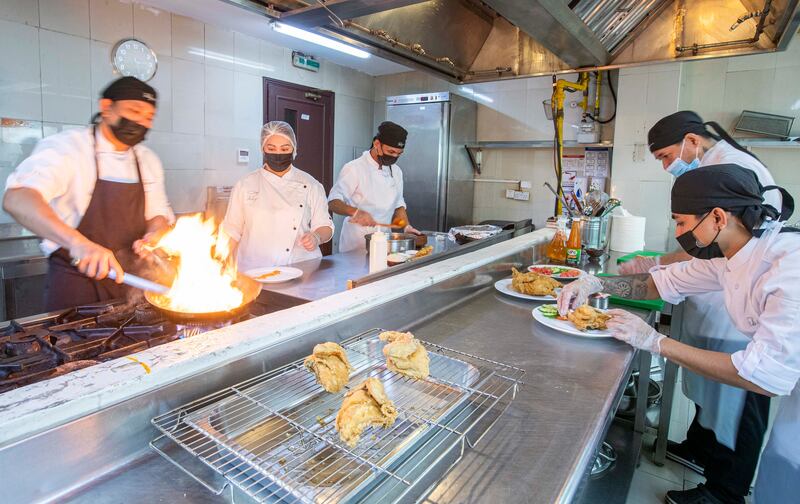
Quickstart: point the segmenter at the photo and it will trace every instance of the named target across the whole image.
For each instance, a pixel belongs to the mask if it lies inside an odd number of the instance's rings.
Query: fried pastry
[[[346,394],[341,407],[336,417],[336,428],[342,441],[351,447],[355,447],[362,433],[367,427],[374,426],[390,427],[396,421],[397,411],[393,403],[386,394],[382,384],[377,378],[371,377],[366,380],[356,388],[351,390]]]
[[[327,342],[315,345],[312,355],[307,357],[304,361],[304,366],[314,373],[319,384],[328,392],[335,393],[341,391],[343,387],[347,384],[352,367],[349,363],[345,350],[338,344],[331,342]]]
[[[555,289],[563,287],[560,282],[547,276],[532,272],[525,273],[519,272],[516,268],[512,268],[512,279],[511,288],[517,292],[527,295],[536,296],[549,296],[556,297]]]
[[[393,371],[415,379],[426,379],[429,375],[429,357],[424,346],[409,332],[386,331],[379,335],[380,340],[388,342],[383,349],[387,364],[387,368]]]
[[[568,314],[567,319],[575,325],[580,331],[593,330],[602,330],[607,329],[606,323],[611,317],[611,316],[595,308],[588,305],[583,305]]]

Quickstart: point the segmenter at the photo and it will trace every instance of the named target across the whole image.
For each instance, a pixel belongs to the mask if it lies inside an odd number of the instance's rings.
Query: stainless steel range
[[[12,321],[0,327],[0,393],[134,353],[175,340],[189,337],[262,314],[266,311],[260,304],[254,304],[248,312],[236,318],[200,324],[177,324],[168,320],[141,297],[130,301],[114,301],[106,303],[81,306],[63,311],[34,316]]]

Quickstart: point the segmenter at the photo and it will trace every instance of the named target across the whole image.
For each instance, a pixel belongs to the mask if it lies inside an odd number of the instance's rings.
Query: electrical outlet
[[[520,182],[520,188],[523,189],[530,189],[532,186],[531,182],[523,180],[523,181]]]
[[[530,198],[530,193],[527,191],[515,191],[514,194],[514,199],[517,200],[524,201],[528,201]]]
[[[508,199],[515,199],[515,191],[512,189],[507,189],[505,193],[505,197]]]

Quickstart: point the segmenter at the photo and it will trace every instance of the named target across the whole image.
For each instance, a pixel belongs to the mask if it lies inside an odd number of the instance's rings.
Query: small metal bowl
[[[387,235],[388,247],[388,254],[402,252],[415,249],[415,240],[416,236],[412,234],[398,233],[384,233]],[[369,254],[371,234],[365,235],[367,253]]]
[[[604,310],[608,309],[609,305],[609,294],[598,293],[590,295],[587,303],[591,306],[598,309]]]

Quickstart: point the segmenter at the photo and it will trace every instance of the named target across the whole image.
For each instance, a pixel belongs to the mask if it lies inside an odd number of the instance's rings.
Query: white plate
[[[593,330],[581,331],[574,326],[572,322],[544,316],[539,310],[542,307],[537,307],[532,310],[533,318],[540,323],[548,327],[560,332],[572,335],[590,338],[607,338],[612,337],[611,333],[607,330]]]
[[[559,268],[565,270],[572,270],[580,272],[579,276],[573,277],[563,277],[559,275],[545,275],[558,280],[566,280],[564,281],[573,280],[579,278],[585,273],[578,268],[566,266],[559,265],[543,264],[536,264],[527,267],[526,270],[531,273],[531,269],[539,267],[544,268]]]
[[[550,296],[535,296],[523,294],[516,291],[511,288],[512,278],[507,278],[496,281],[494,285],[497,290],[502,293],[514,297],[534,301],[549,301],[553,302],[557,298]]]
[[[268,267],[252,269],[244,272],[245,275],[250,277],[263,284],[280,283],[289,281],[302,276],[303,275],[303,271],[297,268],[285,266],[279,266],[275,267]],[[276,270],[281,272],[279,274],[262,279],[256,278],[259,276]]]

